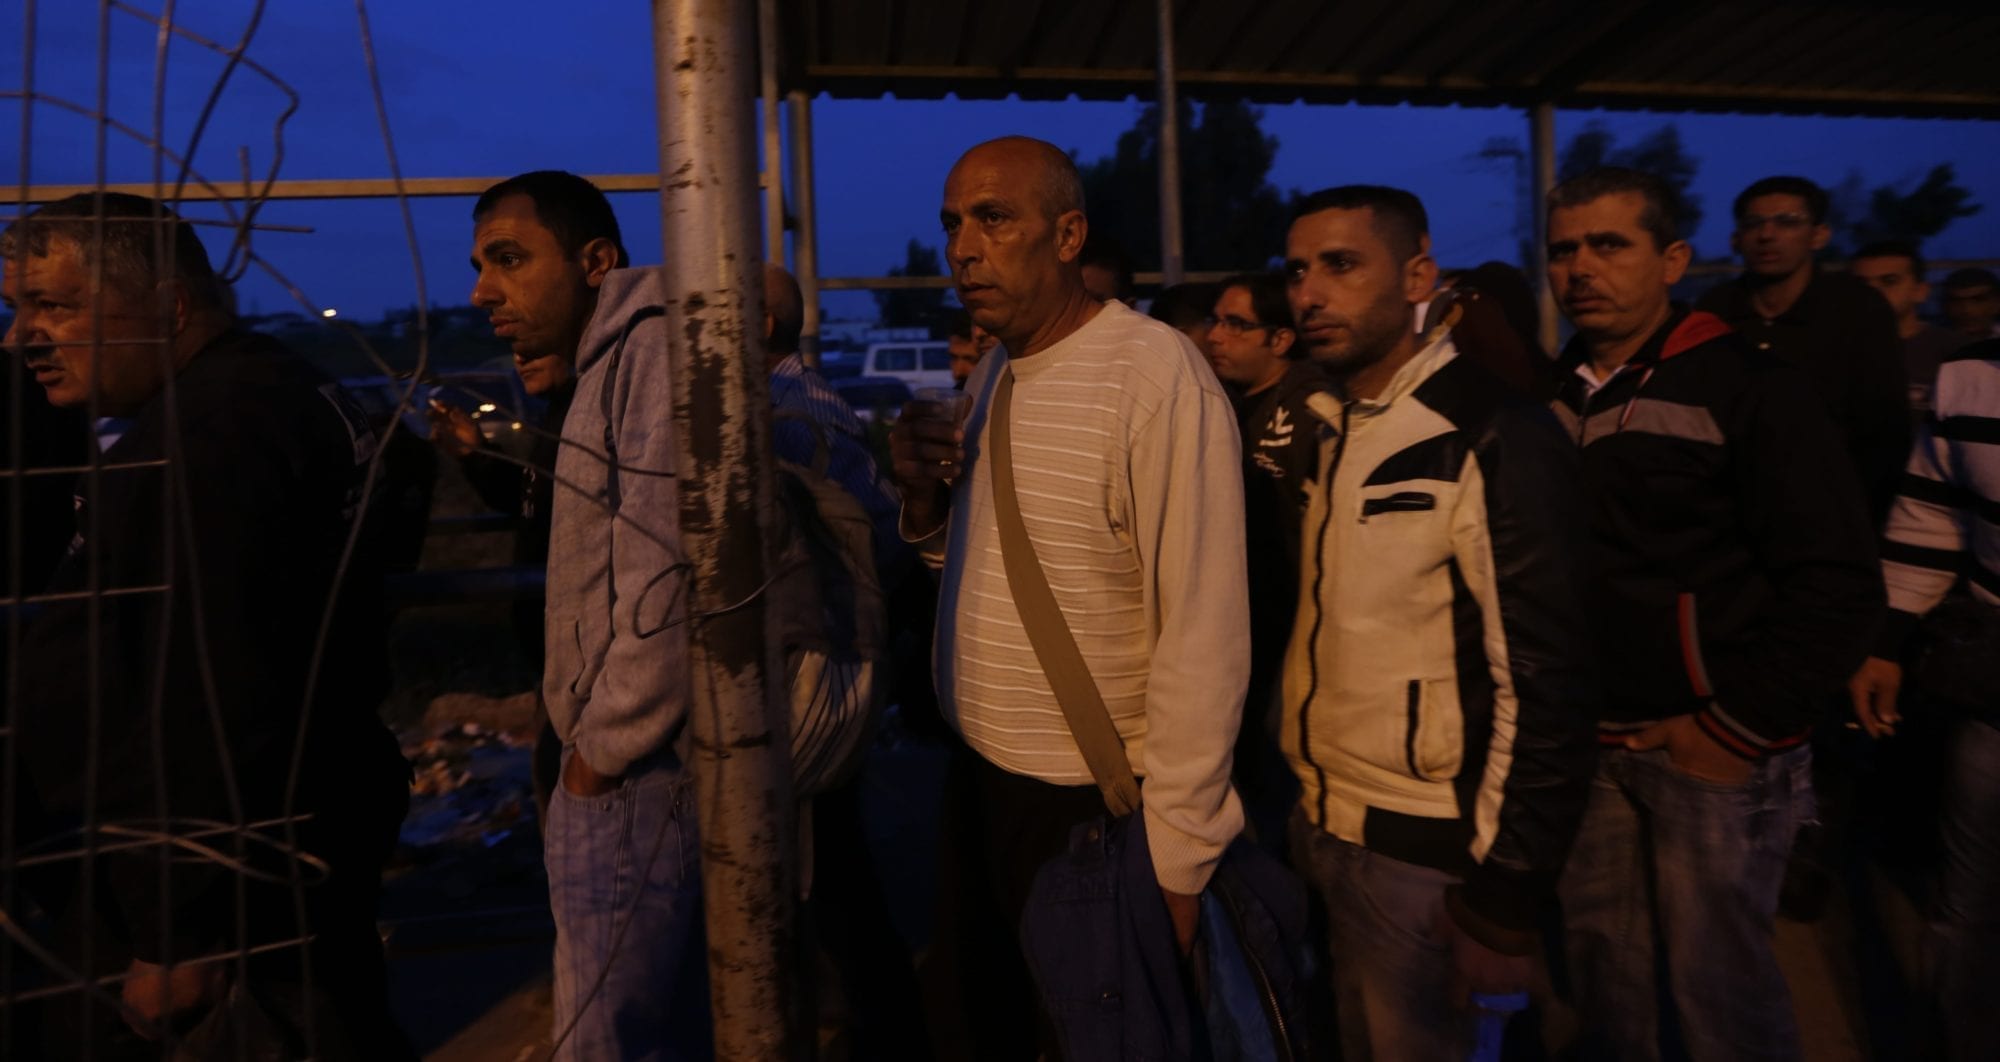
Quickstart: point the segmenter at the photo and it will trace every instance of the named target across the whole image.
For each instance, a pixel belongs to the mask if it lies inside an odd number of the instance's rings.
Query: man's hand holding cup
[[[942,526],[950,486],[958,474],[964,458],[964,423],[972,405],[972,396],[952,388],[931,387],[919,389],[901,411],[890,435],[894,475],[903,494],[905,529],[914,534],[928,534]]]

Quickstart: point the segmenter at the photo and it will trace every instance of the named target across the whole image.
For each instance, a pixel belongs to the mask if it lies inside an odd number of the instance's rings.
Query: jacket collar
[[[1414,356],[1402,366],[1378,395],[1367,399],[1344,400],[1334,391],[1321,391],[1306,398],[1307,409],[1322,422],[1337,428],[1341,421],[1343,408],[1347,407],[1352,415],[1371,416],[1381,413],[1411,393],[1458,354],[1449,333],[1457,318],[1454,313],[1430,330],[1424,337],[1424,344]]]
[[[1668,320],[1660,326],[1641,349],[1628,361],[1627,365],[1649,365],[1665,360],[1732,332],[1733,328],[1719,316],[1705,311],[1691,311],[1684,305],[1676,304]],[[1588,359],[1588,349],[1581,335],[1573,336],[1562,352],[1557,368],[1564,379]]]

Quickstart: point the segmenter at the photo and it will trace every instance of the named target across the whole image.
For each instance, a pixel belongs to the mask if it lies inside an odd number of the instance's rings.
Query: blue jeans
[[[1329,954],[1343,1062],[1460,1062],[1468,1056],[1473,1042],[1473,1015],[1452,1005],[1449,993],[1453,962],[1447,947],[1434,938],[1432,926],[1446,887],[1460,881],[1456,875],[1398,860],[1334,837],[1295,814],[1291,826],[1295,864],[1323,898],[1329,930]]]
[[[1773,947],[1774,920],[1784,870],[1797,830],[1814,814],[1809,749],[1801,748],[1759,762],[1747,783],[1731,786],[1693,777],[1672,764],[1666,751],[1605,750],[1601,756],[1581,827],[1560,884],[1571,976],[1583,1030],[1583,1057],[1642,1062],[1683,1055],[1694,1060],[1793,1060],[1801,1053],[1788,990]],[[1663,968],[1674,1021],[1662,1021],[1659,973]],[[1678,1051],[1663,1043],[1663,1026],[1678,1034]]]
[[[555,1058],[567,1061],[706,1059],[712,1054],[696,821],[690,780],[678,766],[636,767],[613,792],[597,797],[578,796],[559,783],[554,788],[544,826],[546,864],[555,925],[553,1037],[562,1038]]]
[[[1987,1062],[2000,1058],[2000,1026],[1993,1014],[2000,984],[2000,730],[1981,721],[1963,722],[1952,743],[1942,824],[1943,864],[1923,942],[1922,957],[1924,988],[1939,1016],[1947,1059]]]

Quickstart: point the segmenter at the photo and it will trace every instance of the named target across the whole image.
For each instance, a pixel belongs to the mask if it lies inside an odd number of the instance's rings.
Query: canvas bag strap
[[[1080,750],[1113,816],[1125,816],[1140,806],[1140,792],[1121,739],[1071,631],[1055,599],[1026,528],[1018,503],[1011,458],[1011,397],[1014,379],[1010,367],[1002,367],[989,415],[993,495],[1007,580],[1027,635]]]

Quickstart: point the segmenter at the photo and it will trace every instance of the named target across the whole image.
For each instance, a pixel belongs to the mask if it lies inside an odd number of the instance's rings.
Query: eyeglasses
[[[1235,315],[1209,315],[1205,320],[1211,330],[1218,330],[1227,334],[1240,335],[1253,331],[1270,329],[1274,326],[1247,320]]]
[[[1753,215],[1745,215],[1738,218],[1736,228],[1739,233],[1753,233],[1760,230],[1767,224],[1774,225],[1782,231],[1794,231],[1810,226],[1814,222],[1807,214],[1788,212],[1767,216]]]

